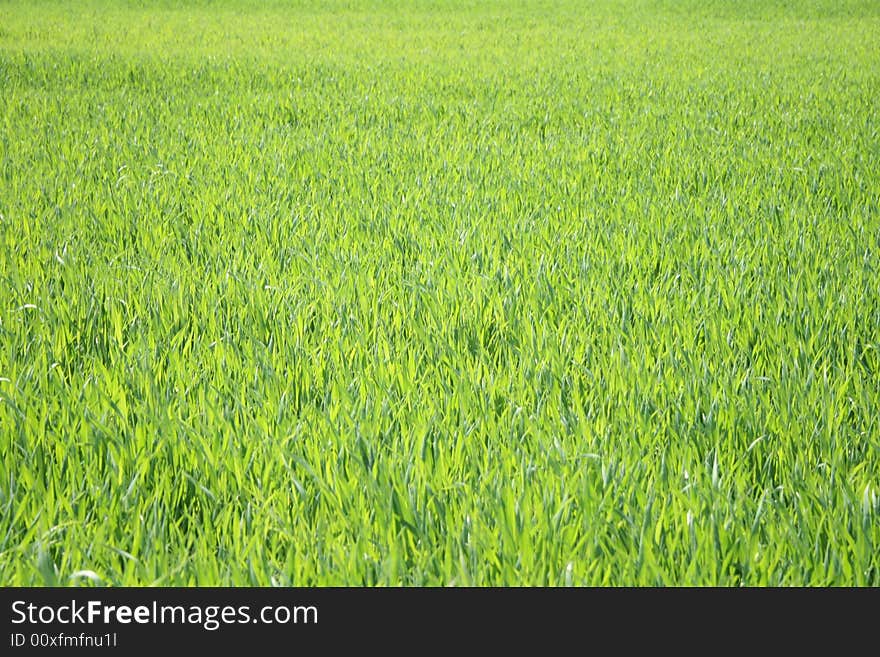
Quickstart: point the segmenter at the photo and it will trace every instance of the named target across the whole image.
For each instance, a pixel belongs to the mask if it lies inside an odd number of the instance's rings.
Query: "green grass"
[[[0,2],[0,584],[95,583],[122,585],[515,585],[880,585],[880,3],[872,1],[369,2],[341,2],[101,2]]]

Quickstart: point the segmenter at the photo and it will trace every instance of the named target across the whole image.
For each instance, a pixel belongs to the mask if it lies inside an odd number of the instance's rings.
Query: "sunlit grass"
[[[2,584],[880,585],[880,5],[873,2],[638,2],[229,2],[178,5],[171,2],[2,2],[0,8],[0,578]]]

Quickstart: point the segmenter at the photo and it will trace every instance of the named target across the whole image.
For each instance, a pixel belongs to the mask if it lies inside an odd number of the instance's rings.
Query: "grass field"
[[[0,15],[0,584],[227,585],[880,585],[880,1],[693,0],[321,2],[31,2],[2,0]]]

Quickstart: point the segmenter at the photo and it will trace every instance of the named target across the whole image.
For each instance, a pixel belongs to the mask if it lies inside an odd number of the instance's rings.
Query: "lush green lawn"
[[[0,584],[214,584],[557,584],[880,585],[880,3],[872,1],[368,2],[229,2],[174,3],[0,1]]]

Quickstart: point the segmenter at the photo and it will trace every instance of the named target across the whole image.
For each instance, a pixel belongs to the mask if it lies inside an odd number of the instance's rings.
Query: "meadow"
[[[558,585],[879,586],[880,574],[880,3],[868,0],[370,1],[67,2],[2,0],[0,14],[0,583],[7,585]]]

